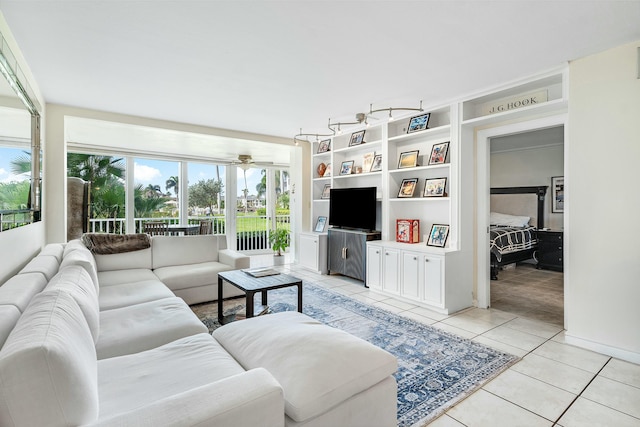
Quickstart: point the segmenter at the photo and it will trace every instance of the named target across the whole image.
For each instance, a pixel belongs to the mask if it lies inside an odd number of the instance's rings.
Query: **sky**
[[[172,176],[178,176],[178,162],[135,158],[134,162],[135,166],[135,180],[136,184],[140,183],[144,186],[151,184],[160,186],[162,191],[166,193],[166,181]],[[0,147],[0,182],[5,182],[20,181],[28,178],[24,176],[20,176],[14,175],[11,171],[11,160],[24,153],[21,149]],[[210,164],[188,162],[188,168],[189,184],[193,184],[201,180],[216,179],[216,170],[214,166]],[[247,183],[250,195],[257,195],[256,186],[261,180],[261,169],[257,168],[252,168],[247,170]],[[244,182],[243,171],[237,167],[237,196],[242,197],[243,195]],[[225,166],[220,166],[220,173],[221,180],[225,183]]]

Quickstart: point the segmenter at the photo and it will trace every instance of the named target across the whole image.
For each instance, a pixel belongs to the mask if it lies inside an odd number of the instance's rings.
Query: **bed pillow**
[[[526,227],[529,223],[530,217],[526,216],[517,216],[506,214],[494,212],[490,212],[490,225],[502,226],[521,227]]]

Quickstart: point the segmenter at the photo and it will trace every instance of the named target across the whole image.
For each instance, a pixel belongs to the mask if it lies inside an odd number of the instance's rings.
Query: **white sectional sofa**
[[[248,267],[245,257],[219,247],[218,236],[152,237],[150,248],[112,255],[93,255],[80,241],[48,245],[19,273],[0,286],[0,426],[140,426],[328,426],[390,426],[396,424],[396,384],[392,375],[397,367],[394,357],[366,342],[295,312],[275,314],[231,323],[216,330],[213,338],[184,301],[184,297],[199,301],[216,298],[217,277],[210,278],[210,270]],[[168,253],[178,251],[172,259]]]

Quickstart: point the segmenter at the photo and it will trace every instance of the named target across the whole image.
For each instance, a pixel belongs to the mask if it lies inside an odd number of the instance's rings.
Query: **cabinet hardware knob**
[[[417,260],[417,257],[414,256],[413,259],[416,260]]]
[[[429,259],[427,258],[425,258],[425,262],[429,262]]]

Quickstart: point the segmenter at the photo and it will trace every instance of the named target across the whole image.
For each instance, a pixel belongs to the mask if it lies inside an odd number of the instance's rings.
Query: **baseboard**
[[[640,364],[640,353],[638,353],[599,343],[570,335],[568,331],[565,334],[565,343],[590,350],[617,358],[623,360],[637,364]]]

